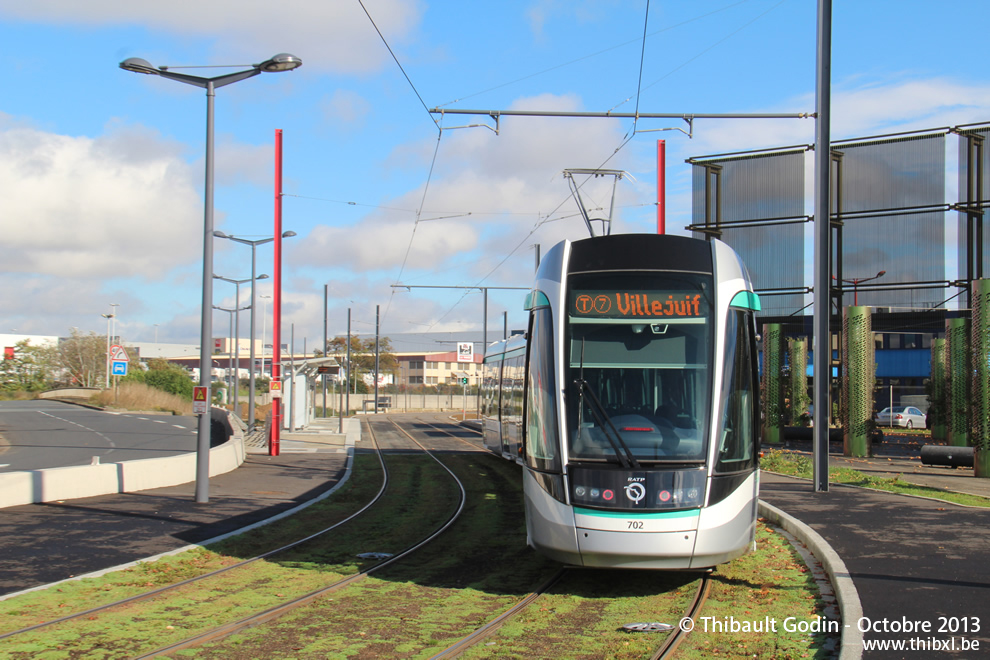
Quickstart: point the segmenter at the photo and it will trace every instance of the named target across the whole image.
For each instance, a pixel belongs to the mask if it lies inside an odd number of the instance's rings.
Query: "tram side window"
[[[501,355],[497,358],[491,358],[492,361],[486,361],[483,368],[481,413],[484,418],[492,417],[497,418],[498,414],[497,406],[498,404],[498,394],[499,374],[501,367]]]
[[[553,328],[550,308],[538,308],[532,311],[529,344],[529,365],[527,389],[526,428],[526,460],[533,468],[545,470],[560,470],[558,453],[557,416],[555,397],[556,389],[554,373]]]
[[[726,361],[722,392],[722,426],[715,472],[736,472],[754,467],[757,436],[757,402],[758,392],[756,388],[755,367],[756,361],[753,325],[749,312],[730,308],[727,320]]]

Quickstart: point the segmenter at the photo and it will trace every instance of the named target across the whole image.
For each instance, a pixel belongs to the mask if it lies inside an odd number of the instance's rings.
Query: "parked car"
[[[875,420],[878,425],[884,427],[889,427],[896,426],[910,429],[915,428],[926,428],[926,416],[918,408],[911,406],[896,406],[892,408],[889,407],[876,414]]]

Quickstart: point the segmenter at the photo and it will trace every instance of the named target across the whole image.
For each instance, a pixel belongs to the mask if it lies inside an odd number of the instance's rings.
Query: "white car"
[[[877,414],[875,420],[878,425],[882,427],[901,427],[909,429],[916,428],[922,429],[926,428],[925,414],[921,412],[918,408],[911,406],[897,406],[892,408],[888,407]]]

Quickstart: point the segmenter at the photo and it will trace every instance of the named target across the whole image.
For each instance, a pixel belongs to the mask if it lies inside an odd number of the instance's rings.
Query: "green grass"
[[[937,488],[916,485],[903,480],[899,474],[889,477],[870,475],[851,468],[843,467],[830,467],[829,474],[830,482],[864,487],[893,493],[926,497],[963,505],[990,508],[990,499],[974,495],[952,492]],[[811,479],[813,470],[811,458],[806,455],[771,448],[765,452],[761,461],[761,470],[802,478]]]
[[[457,497],[442,469],[427,456],[393,456],[389,461],[392,484],[381,500],[363,516],[325,535],[269,558],[138,603],[132,603],[5,640],[3,658],[131,657],[181,640],[223,622],[234,621],[293,597],[320,589],[377,562],[355,557],[366,550],[394,552],[421,539],[425,528],[437,526],[453,512]],[[261,549],[256,537],[268,538],[262,545],[283,544],[292,538],[278,535],[290,528],[302,531],[291,518],[220,544],[226,554],[199,549],[97,579],[74,582],[1,602],[0,617],[7,631],[147,590],[232,563]],[[337,503],[307,508],[307,512],[320,529],[339,516],[339,512],[328,513]],[[380,485],[380,474],[371,468],[360,481]],[[41,648],[48,650],[44,656],[36,655]]]
[[[508,608],[552,574],[560,566],[526,547],[520,467],[487,454],[444,455],[443,461],[460,476],[468,492],[465,513],[440,539],[361,581],[269,623],[175,657],[220,658],[431,657]],[[396,551],[449,514],[455,502],[445,475],[424,456],[390,456],[389,471],[396,483],[390,500],[324,538],[303,544],[289,552],[154,599],[3,641],[2,658],[78,658],[131,657],[189,636],[209,626],[243,616],[366,567],[354,554],[367,551]],[[628,622],[678,621],[694,592],[698,574],[654,571],[576,570],[495,637],[469,652],[468,657],[596,657],[635,658],[648,656],[662,640],[661,635],[625,633],[620,627]],[[332,497],[289,518],[219,544],[92,580],[84,580],[0,602],[0,629],[11,630],[226,565],[300,537],[344,517],[377,492],[381,475],[374,457],[359,455],[354,477]],[[754,619],[816,616],[823,606],[809,571],[786,541],[760,522],[757,532],[757,551],[718,568],[706,615]],[[823,637],[781,633],[773,635],[692,634],[677,656],[692,658],[745,654],[766,657],[809,657],[823,645]]]

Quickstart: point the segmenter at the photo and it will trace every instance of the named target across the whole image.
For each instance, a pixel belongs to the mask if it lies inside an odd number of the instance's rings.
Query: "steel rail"
[[[260,612],[202,633],[143,655],[136,656],[137,660],[143,660],[199,646],[206,643],[220,640],[249,628],[263,624],[310,603],[325,595],[343,588],[363,579],[372,573],[405,558],[437,538],[457,521],[464,509],[466,501],[466,491],[463,484],[450,469],[419,442],[392,420],[387,420],[398,430],[409,438],[451,475],[460,490],[460,499],[457,509],[443,525],[420,542],[403,550],[386,560],[349,577],[322,588],[289,600]],[[370,420],[368,426],[377,447],[377,438]]]
[[[675,650],[688,634],[693,630],[695,621],[702,608],[707,600],[711,587],[711,570],[703,575],[694,599],[685,616],[680,620],[676,629],[671,633],[650,660],[661,660],[672,656]],[[686,621],[690,621],[690,625],[686,625]]]
[[[503,626],[507,620],[527,608],[552,587],[569,571],[569,567],[563,566],[541,585],[514,605],[484,625],[441,652],[431,657],[431,660],[443,660],[457,657],[466,650],[484,640]]]
[[[244,567],[260,560],[265,559],[319,537],[329,532],[361,515],[381,499],[388,485],[388,470],[382,457],[382,453],[375,442],[375,447],[383,472],[382,486],[373,499],[360,509],[346,518],[324,529],[296,541],[259,555],[213,571],[132,596],[58,618],[6,633],[0,635],[0,640],[76,619],[123,605],[136,603],[184,586],[204,580],[238,568]]]

